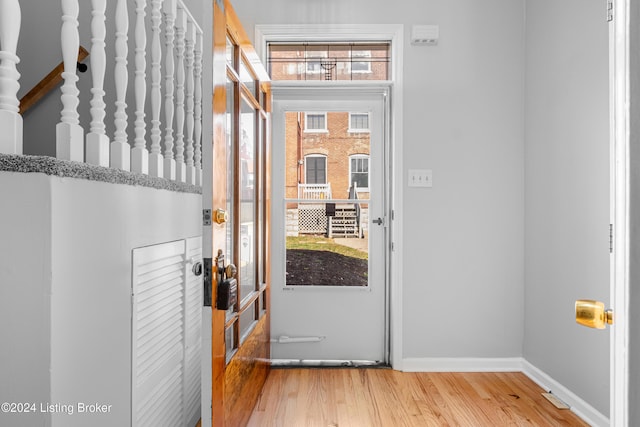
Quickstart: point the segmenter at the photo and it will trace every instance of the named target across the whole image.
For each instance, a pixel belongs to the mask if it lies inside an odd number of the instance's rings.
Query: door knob
[[[218,224],[222,224],[227,222],[228,220],[228,216],[227,212],[223,209],[217,209],[214,213],[214,221]]]
[[[604,303],[593,300],[577,300],[575,304],[576,323],[592,328],[604,329],[606,324],[613,325],[613,311],[609,309],[605,309]]]

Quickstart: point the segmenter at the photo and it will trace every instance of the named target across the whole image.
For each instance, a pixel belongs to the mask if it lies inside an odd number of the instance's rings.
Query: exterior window
[[[326,132],[327,130],[326,117],[326,113],[305,113],[305,132]]]
[[[351,55],[352,61],[351,65],[352,69],[352,73],[371,73],[371,51],[358,51],[354,50]]]
[[[349,132],[369,132],[369,113],[349,113]]]
[[[358,155],[350,157],[350,187],[355,183],[357,186],[358,190],[368,190],[369,186],[369,157],[365,155]]]
[[[305,161],[305,184],[327,184],[326,161],[326,156],[312,156],[306,156]]]
[[[267,62],[272,80],[314,80],[321,81],[344,80],[390,80],[391,46],[390,42],[375,42],[371,43],[361,42],[306,43],[302,42],[269,42],[268,47],[268,55]]]

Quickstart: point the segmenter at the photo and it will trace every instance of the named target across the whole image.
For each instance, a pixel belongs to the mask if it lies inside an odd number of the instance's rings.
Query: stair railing
[[[112,28],[106,28],[107,0],[91,0],[90,4],[76,0],[61,0],[62,12],[61,46],[63,63],[61,97],[63,107],[60,120],[56,127],[56,158],[84,162],[200,185],[202,181],[201,149],[202,129],[202,99],[203,31],[185,5],[182,0],[135,0],[135,16],[129,16],[126,0],[108,3],[115,6],[115,21]],[[22,118],[19,113],[20,104],[16,97],[19,87],[18,59],[16,52],[20,27],[20,9],[18,0],[1,0],[0,5],[0,129],[0,153],[22,154]],[[78,61],[79,41],[78,18],[80,7],[92,7],[90,65],[92,82],[90,106],[90,128],[87,133],[80,125],[79,96],[76,67]],[[106,134],[105,90],[104,86],[107,62],[105,44],[107,30],[115,31],[115,112],[113,117],[115,132],[111,137]],[[128,90],[133,91],[135,102],[133,115],[128,115],[126,102]],[[135,53],[135,60],[131,67],[127,63],[127,54],[131,48]],[[126,127],[133,120],[134,135],[129,139]],[[145,120],[145,106],[150,103],[151,119]],[[164,83],[164,124],[162,120],[162,87]],[[147,96],[147,75],[151,80],[150,97]],[[146,13],[150,14],[150,26],[145,25]],[[133,35],[129,38],[129,24],[131,20]],[[150,48],[150,64],[145,60]],[[134,77],[129,88],[129,74]],[[165,47],[165,59],[162,50],[163,40]],[[165,24],[161,29],[162,17]]]
[[[21,22],[21,10],[18,0],[2,0],[0,4],[0,130],[0,153],[17,154],[22,154],[23,140],[23,128],[22,117],[19,113],[19,102],[17,95],[20,86],[19,81],[20,76],[16,66],[20,61],[16,54]]]

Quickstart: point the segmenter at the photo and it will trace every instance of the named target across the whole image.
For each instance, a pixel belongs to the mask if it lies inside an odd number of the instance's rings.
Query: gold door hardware
[[[606,324],[613,325],[613,311],[609,309],[605,309],[605,306],[603,302],[592,300],[577,300],[575,304],[576,323],[592,328],[604,329]]]
[[[217,224],[221,224],[226,223],[228,219],[228,215],[226,211],[223,209],[217,209],[214,213],[214,220]]]

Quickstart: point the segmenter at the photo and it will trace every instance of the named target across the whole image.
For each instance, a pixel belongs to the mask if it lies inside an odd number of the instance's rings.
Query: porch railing
[[[203,31],[181,0],[135,0],[135,16],[129,16],[126,0],[115,0],[115,27],[110,30],[115,32],[115,66],[113,70],[115,80],[116,108],[113,119],[115,131],[112,137],[106,134],[105,90],[104,85],[106,70],[106,0],[92,0],[86,3],[75,0],[61,0],[62,10],[61,48],[64,67],[61,99],[62,103],[61,119],[56,128],[56,158],[83,162],[201,185]],[[0,130],[0,154],[23,154],[22,123],[17,96],[20,75],[16,69],[20,59],[16,56],[21,20],[19,0],[0,0]],[[92,7],[90,65],[92,82],[90,108],[90,127],[87,131],[80,126],[78,78],[76,68],[79,45],[78,18],[80,3],[85,7]],[[135,97],[134,114],[128,115],[126,100],[130,71],[134,78],[131,86]],[[134,137],[131,146],[126,130],[130,120],[134,123]],[[131,65],[126,63],[129,49],[135,49],[135,60]],[[145,118],[145,108],[148,103],[151,111],[150,121]],[[147,96],[147,76],[150,76],[150,97]],[[150,26],[144,24],[148,11]],[[133,27],[131,38],[129,28],[130,19]],[[150,64],[145,61],[149,50]],[[168,54],[162,55],[162,44]]]
[[[298,199],[332,199],[331,184],[329,183],[325,184],[298,184]]]

